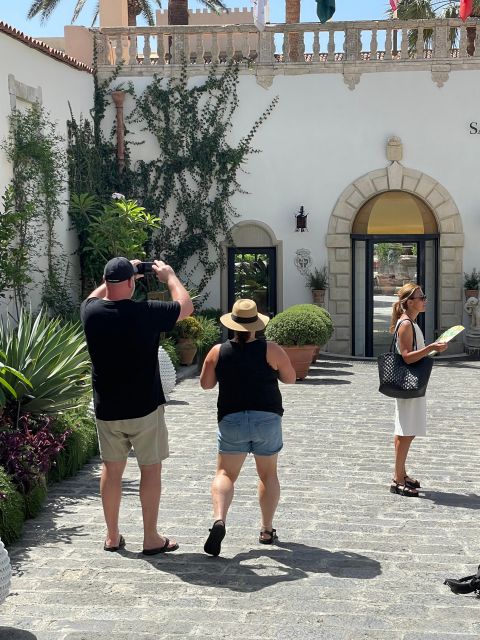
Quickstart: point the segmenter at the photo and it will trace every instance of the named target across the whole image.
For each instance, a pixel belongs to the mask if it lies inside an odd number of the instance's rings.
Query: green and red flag
[[[335,0],[316,0],[317,6],[317,14],[319,19],[321,23],[325,23],[332,17],[335,12]]]
[[[460,7],[459,12],[460,18],[464,21],[472,14],[473,8],[473,0],[460,0]]]

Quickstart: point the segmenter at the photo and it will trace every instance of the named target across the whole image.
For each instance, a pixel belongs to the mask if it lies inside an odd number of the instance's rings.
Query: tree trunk
[[[286,24],[295,24],[300,22],[300,0],[286,0]],[[293,62],[299,62],[300,55],[299,50],[300,34],[294,32],[288,34],[289,54],[289,59]]]
[[[188,0],[169,0],[168,5],[168,24],[173,25],[188,25],[189,21],[188,8]]]
[[[136,26],[136,18],[141,12],[141,6],[137,0],[128,0],[128,26]]]

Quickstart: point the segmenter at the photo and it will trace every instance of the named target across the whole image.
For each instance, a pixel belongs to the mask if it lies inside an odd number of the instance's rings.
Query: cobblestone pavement
[[[471,596],[454,596],[442,583],[446,576],[457,577],[473,573],[480,560],[479,518],[480,362],[461,362],[435,365],[428,395],[429,435],[414,442],[410,460],[411,473],[420,477],[425,488],[422,499],[410,499],[388,493],[392,462],[393,402],[377,393],[377,371],[374,363],[321,359],[305,382],[282,388],[286,409],[284,421],[285,447],[280,459],[282,497],[275,523],[281,540],[278,546],[268,547],[257,544],[259,521],[253,460],[247,460],[237,487],[221,558],[211,558],[203,554],[203,544],[211,522],[209,487],[215,469],[215,391],[203,392],[195,378],[178,384],[167,412],[172,454],[164,468],[164,491],[161,508],[161,530],[179,540],[178,553],[149,558],[141,557],[141,516],[138,501],[138,477],[135,459],[128,460],[121,526],[128,545],[121,554],[105,554],[102,549],[104,528],[98,490],[99,462],[86,467],[77,477],[52,487],[47,506],[38,518],[27,523],[22,540],[10,549],[15,572],[11,595],[0,608],[0,640],[61,640],[219,638],[261,640],[317,639],[460,640],[480,637],[480,601]]]

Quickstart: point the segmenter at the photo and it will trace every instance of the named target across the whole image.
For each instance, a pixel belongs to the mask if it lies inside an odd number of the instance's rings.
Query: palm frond
[[[228,7],[220,0],[199,0],[200,4],[201,4],[207,8],[218,13],[223,10],[224,10],[228,11]]]

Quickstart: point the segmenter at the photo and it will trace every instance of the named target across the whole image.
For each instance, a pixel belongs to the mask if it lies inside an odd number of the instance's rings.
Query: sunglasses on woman
[[[424,294],[419,296],[414,296],[411,298],[412,300],[417,299],[419,299],[423,301],[427,300],[427,295]]]

